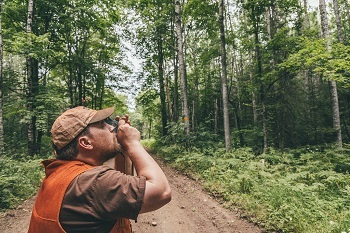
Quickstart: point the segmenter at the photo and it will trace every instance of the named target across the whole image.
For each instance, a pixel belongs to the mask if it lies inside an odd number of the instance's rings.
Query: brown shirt
[[[117,218],[127,218],[136,220],[142,205],[146,181],[145,177],[128,176],[106,166],[97,166],[81,174],[73,180],[68,187],[62,203],[59,219],[63,228],[67,232],[95,232],[109,232],[115,223]]]

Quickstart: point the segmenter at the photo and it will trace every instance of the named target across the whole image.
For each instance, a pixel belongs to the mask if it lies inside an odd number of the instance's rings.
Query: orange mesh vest
[[[32,213],[28,233],[61,233],[65,232],[59,221],[60,208],[67,188],[73,179],[83,172],[93,167],[80,161],[75,161],[53,160],[43,161],[45,168],[46,176],[41,185]],[[115,224],[110,233],[131,233],[131,224],[129,219],[117,219]]]

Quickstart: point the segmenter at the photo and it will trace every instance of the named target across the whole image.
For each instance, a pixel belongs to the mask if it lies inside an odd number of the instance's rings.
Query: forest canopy
[[[21,148],[30,155],[39,154],[49,141],[51,125],[56,116],[66,108],[83,105],[96,109],[114,105],[117,109],[115,114],[135,113],[135,118],[144,138],[165,136],[177,140],[174,135],[178,127],[183,128],[185,135],[195,135],[199,137],[207,132],[212,132],[215,139],[226,144],[226,152],[231,148],[250,147],[259,154],[268,151],[270,147],[279,149],[322,144],[334,145],[340,148],[349,142],[349,73],[350,69],[349,46],[349,6],[347,0],[331,1],[312,1],[312,7],[307,0],[256,1],[252,0],[228,1],[174,1],[162,0],[158,1],[136,0],[121,1],[59,0],[55,1],[33,0],[3,0],[1,11],[1,68],[0,143],[3,151]],[[133,67],[129,57],[140,60],[139,67]],[[128,108],[131,96],[135,101],[132,109]],[[129,45],[135,50],[135,54],[130,54]]]

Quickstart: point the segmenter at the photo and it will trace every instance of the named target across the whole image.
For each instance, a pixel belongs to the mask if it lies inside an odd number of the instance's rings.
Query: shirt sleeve
[[[76,213],[85,213],[84,215],[91,220],[92,217],[96,221],[103,221],[114,220],[118,218],[126,218],[136,220],[142,206],[145,189],[146,181],[145,177],[139,177],[127,175],[106,166],[100,166],[91,169],[81,174],[72,181],[66,192],[63,203],[66,207],[63,209],[69,209],[74,208]]]
[[[93,193],[94,197],[92,201],[92,206],[101,217],[105,219],[127,218],[136,220],[142,206],[145,189],[146,180],[145,177],[139,177],[126,175],[113,169],[107,169],[100,172],[96,179],[95,183],[93,186]]]

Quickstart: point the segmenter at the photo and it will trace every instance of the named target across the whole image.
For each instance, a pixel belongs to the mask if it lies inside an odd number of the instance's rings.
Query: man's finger
[[[126,115],[121,119],[125,120],[125,124],[126,123],[130,125],[131,125],[131,122],[130,122],[128,114],[124,114]]]

